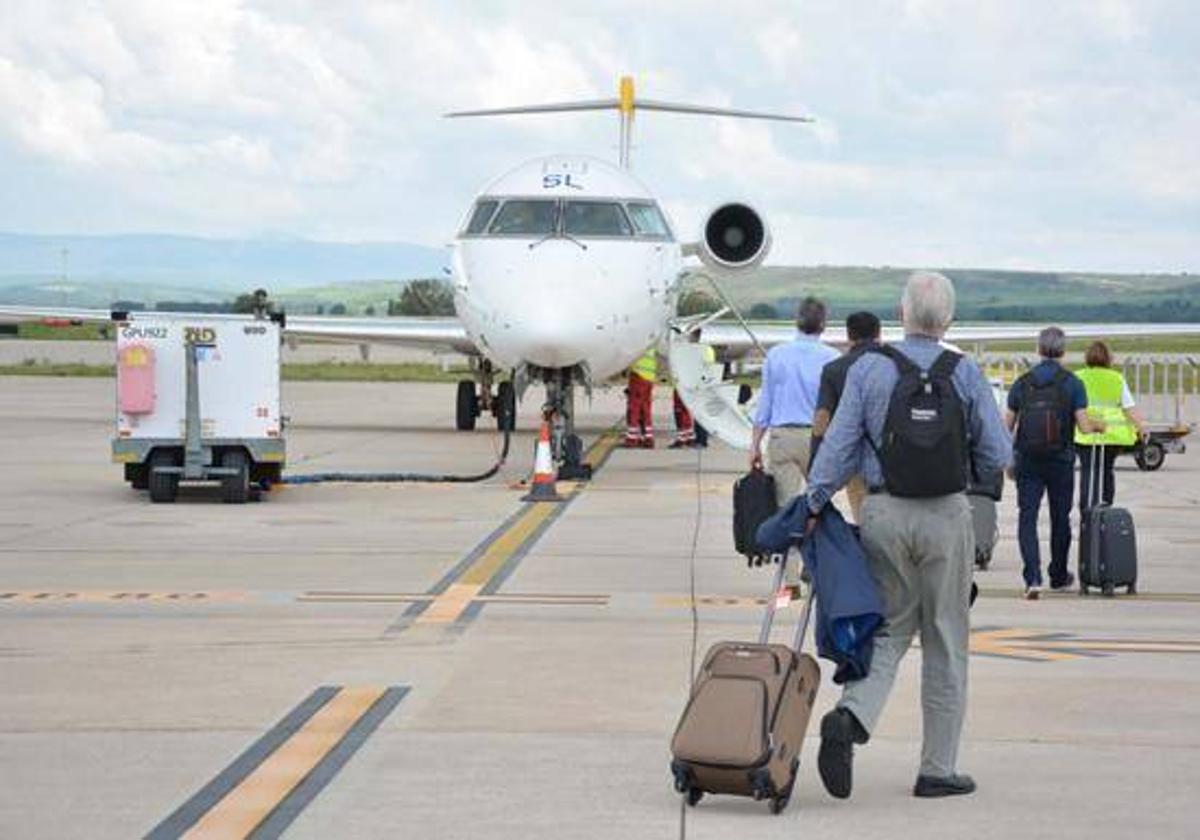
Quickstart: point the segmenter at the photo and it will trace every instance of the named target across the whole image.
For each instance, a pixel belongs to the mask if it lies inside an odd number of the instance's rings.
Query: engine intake
[[[710,214],[705,224],[699,254],[702,261],[711,266],[724,269],[744,269],[753,267],[761,263],[769,251],[771,242],[770,231],[761,215],[747,204],[734,202],[721,205]]]

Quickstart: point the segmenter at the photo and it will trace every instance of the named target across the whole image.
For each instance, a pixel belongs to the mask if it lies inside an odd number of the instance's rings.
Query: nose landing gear
[[[583,461],[584,452],[582,438],[575,432],[573,371],[569,369],[545,371],[546,402],[545,409],[552,417],[551,447],[558,469],[558,480],[591,480],[593,467]]]

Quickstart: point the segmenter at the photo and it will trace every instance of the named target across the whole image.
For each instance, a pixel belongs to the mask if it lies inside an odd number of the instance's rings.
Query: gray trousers
[[[864,500],[861,536],[873,575],[885,602],[886,623],[876,636],[874,654],[867,678],[847,685],[838,706],[850,709],[869,733],[874,731],[892,687],[899,663],[910,646],[915,633],[920,633],[922,663],[921,684],[923,735],[920,774],[942,777],[954,774],[967,698],[969,626],[969,593],[974,552],[974,535],[969,505],[964,494],[928,499],[910,499],[875,493]]]

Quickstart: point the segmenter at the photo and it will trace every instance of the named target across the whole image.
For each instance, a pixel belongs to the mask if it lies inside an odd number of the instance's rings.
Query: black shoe
[[[822,782],[831,796],[844,799],[850,797],[852,786],[853,747],[855,743],[866,743],[866,733],[849,709],[835,708],[823,717],[821,725],[821,743],[818,756],[818,769]]]
[[[918,776],[913,792],[914,797],[933,798],[971,794],[976,790],[976,784],[970,776],[963,774],[956,774],[946,777],[938,777],[923,775]]]
[[[1076,579],[1074,575],[1068,572],[1060,582],[1056,583],[1052,582],[1050,586],[1050,590],[1057,592],[1068,590],[1074,586]]]

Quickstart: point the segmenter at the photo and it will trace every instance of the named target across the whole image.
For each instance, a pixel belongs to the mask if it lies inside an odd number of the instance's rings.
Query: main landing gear
[[[458,382],[456,404],[456,428],[461,431],[469,431],[475,428],[477,418],[486,411],[495,417],[499,431],[511,431],[515,429],[516,411],[516,393],[512,382],[508,380],[499,382],[493,394],[494,369],[490,362],[485,360],[472,364],[475,378]]]

